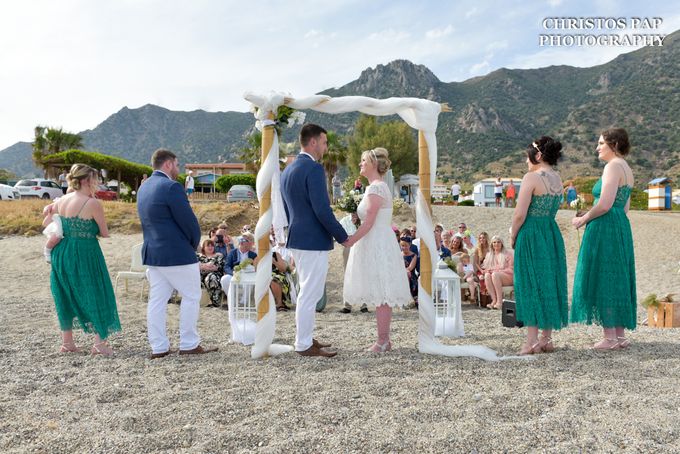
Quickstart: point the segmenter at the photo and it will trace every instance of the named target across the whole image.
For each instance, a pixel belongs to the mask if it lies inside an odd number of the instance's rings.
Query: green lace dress
[[[97,333],[103,340],[113,332],[121,330],[114,293],[109,274],[97,237],[99,229],[95,219],[84,219],[77,217],[61,217],[64,238],[53,248],[51,255],[52,262],[51,287],[61,330],[66,331],[73,329],[75,319],[78,326],[88,333]]]
[[[523,322],[525,326],[532,326],[541,329],[560,329],[568,324],[568,303],[566,259],[564,242],[555,219],[561,200],[561,194],[548,194],[532,196],[525,221],[517,234],[514,253],[514,284],[516,303],[517,319]]]
[[[573,322],[590,324],[595,323],[605,328],[623,327],[629,329],[635,329],[637,320],[636,287],[636,277],[632,233],[629,221],[624,209],[632,191],[628,184],[618,187],[613,205],[607,213],[590,221],[586,226],[581,245],[575,272],[571,316]],[[601,193],[602,179],[595,184],[592,192],[597,203]]]

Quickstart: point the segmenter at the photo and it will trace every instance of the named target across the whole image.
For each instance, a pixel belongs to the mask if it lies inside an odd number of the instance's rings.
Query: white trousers
[[[322,298],[328,269],[328,251],[314,251],[291,249],[298,274],[300,290],[298,294],[296,312],[296,328],[295,351],[304,351],[312,346],[315,317],[316,304]]]
[[[201,292],[199,264],[195,263],[186,265],[161,267],[149,266],[147,272],[150,287],[147,311],[148,338],[153,353],[162,353],[168,351],[170,346],[166,331],[167,305],[174,289],[181,294],[179,334],[180,334],[180,350],[190,350],[196,348],[200,343],[200,337],[197,330],[197,324],[199,315]]]
[[[223,292],[228,296],[229,294],[229,289],[231,281],[233,277],[233,275],[232,275],[227,274],[223,275],[220,281]]]

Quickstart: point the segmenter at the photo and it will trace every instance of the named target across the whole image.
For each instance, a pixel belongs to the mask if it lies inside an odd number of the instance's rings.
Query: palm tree
[[[247,169],[256,174],[258,173],[261,166],[262,133],[260,131],[256,131],[246,138],[248,144],[246,147],[239,149],[238,159],[245,164]]]
[[[79,149],[83,147],[82,137],[80,135],[67,132],[64,132],[62,128],[57,129],[38,125],[34,128],[33,157],[34,162],[39,166],[43,167],[47,171],[46,167],[43,163],[43,158],[48,155],[71,149]]]
[[[341,165],[345,165],[347,161],[347,146],[344,140],[344,138],[333,131],[328,131],[327,136],[328,148],[322,159],[322,164],[326,173],[327,181],[327,190],[332,201],[332,178],[338,170]]]

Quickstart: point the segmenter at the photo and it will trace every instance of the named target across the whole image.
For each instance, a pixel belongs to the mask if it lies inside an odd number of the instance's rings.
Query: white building
[[[473,198],[475,206],[495,206],[495,185],[498,178],[488,178],[474,183]],[[504,188],[512,181],[516,188],[516,197],[519,193],[521,178],[500,178]]]

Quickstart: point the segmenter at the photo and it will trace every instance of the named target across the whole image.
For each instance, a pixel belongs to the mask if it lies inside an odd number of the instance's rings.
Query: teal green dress
[[[635,330],[637,319],[636,290],[636,279],[632,232],[625,209],[632,190],[628,184],[618,187],[614,203],[607,213],[590,221],[586,226],[580,249],[575,273],[571,317],[572,322],[591,324],[595,323],[605,328],[622,327]],[[597,205],[601,193],[602,179],[595,184],[592,191]]]
[[[78,326],[88,333],[96,333],[104,340],[113,332],[121,330],[114,293],[109,274],[97,237],[99,233],[99,227],[94,219],[84,219],[77,217],[61,217],[64,238],[53,248],[51,255],[52,264],[51,287],[61,331],[73,330],[75,320]]]
[[[566,259],[564,242],[560,231],[555,221],[555,217],[561,202],[561,194],[547,194],[541,195],[533,195],[528,209],[526,218],[516,237],[514,255],[514,285],[516,304],[516,318],[527,326],[556,330],[568,325],[568,303]]]

